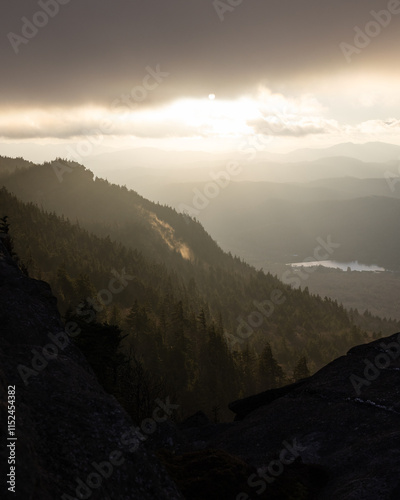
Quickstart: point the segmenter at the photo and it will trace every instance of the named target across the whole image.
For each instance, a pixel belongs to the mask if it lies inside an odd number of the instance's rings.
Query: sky
[[[229,151],[248,141],[256,140],[269,150],[283,152],[302,147],[320,147],[345,142],[381,141],[400,144],[400,68],[398,63],[400,0],[226,0],[40,0],[3,0],[0,21],[0,62],[0,155],[5,144],[21,145],[21,157],[30,145],[58,145],[62,157],[68,156],[67,150],[98,152],[146,147],[176,150]]]

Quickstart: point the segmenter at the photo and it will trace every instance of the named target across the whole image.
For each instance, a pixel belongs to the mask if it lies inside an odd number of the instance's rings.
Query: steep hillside
[[[398,260],[400,241],[394,228],[400,211],[400,184],[396,184],[393,193],[385,180],[341,180],[285,185],[277,184],[231,183],[197,215],[204,226],[223,247],[252,262],[264,261],[285,262],[300,261],[310,256],[316,246],[316,239],[331,235],[336,244],[333,259],[345,261],[357,260],[367,264],[375,264],[394,270],[400,269]],[[60,160],[13,173],[1,182],[22,200],[37,203],[46,209],[80,222],[82,226],[100,236],[108,236],[176,269],[182,269],[182,258],[188,262],[200,261],[212,266],[218,265],[232,269],[232,263],[199,224],[194,224],[193,218],[180,216],[171,208],[150,202],[135,192],[94,177],[93,173],[81,165]],[[193,191],[179,186],[169,196],[169,203],[193,205]]]
[[[0,193],[0,213],[8,213],[16,250],[32,275],[48,280],[56,294],[61,312],[76,316],[75,321],[90,321],[93,316],[89,311],[94,307],[97,320],[118,324],[126,333],[125,352],[132,350],[142,358],[146,368],[157,374],[153,379],[164,380],[170,388],[186,394],[185,413],[200,406],[207,411],[242,394],[248,394],[267,386],[279,385],[290,379],[297,363],[302,356],[307,356],[312,371],[364,339],[359,329],[352,324],[347,313],[336,303],[284,285],[270,275],[258,272],[226,255],[231,271],[218,266],[211,268],[201,262],[191,263],[182,258],[183,272],[173,271],[138,252],[109,239],[96,236],[60,217],[44,212],[32,204],[24,204],[2,189]],[[109,293],[116,276],[128,276],[124,286],[115,294]],[[275,371],[273,355],[283,367]],[[210,400],[209,391],[214,393],[215,403]],[[182,378],[178,366],[187,374]],[[191,400],[196,393],[196,402]]]
[[[59,161],[36,166],[28,170],[18,172],[1,181],[5,186],[22,200],[38,204],[47,210],[80,222],[82,226],[101,236],[108,236],[136,249],[143,251],[149,256],[172,266],[182,257],[188,261],[193,261],[197,258],[214,265],[226,261],[222,252],[199,224],[195,224],[190,220],[179,215],[171,208],[152,203],[133,191],[120,186],[112,185],[103,179],[95,178],[91,171],[79,164]]]
[[[31,162],[27,161],[21,157],[16,158],[12,158],[0,156],[0,178],[5,177],[12,173],[27,169],[35,165]]]

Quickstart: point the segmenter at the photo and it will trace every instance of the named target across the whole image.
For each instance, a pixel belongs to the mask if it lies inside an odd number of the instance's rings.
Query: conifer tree
[[[259,369],[260,381],[263,385],[265,390],[275,388],[282,384],[285,378],[283,370],[281,366],[277,362],[272,353],[271,345],[267,343],[262,352],[261,357],[259,361]]]
[[[306,378],[310,376],[310,371],[308,367],[308,364],[306,356],[302,356],[299,360],[295,367],[293,374],[293,378],[296,382],[297,381],[301,379]]]

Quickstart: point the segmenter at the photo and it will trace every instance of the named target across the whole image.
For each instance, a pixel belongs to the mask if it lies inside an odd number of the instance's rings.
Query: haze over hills
[[[152,148],[142,148],[92,155],[85,163],[97,172],[111,172],[111,165],[116,166],[120,169],[139,167],[151,167],[159,170],[173,168],[185,167],[185,169],[197,167],[210,167],[217,168],[221,166],[221,162],[233,159],[241,162],[250,156],[255,159],[256,164],[261,162],[267,165],[277,165],[284,169],[283,164],[290,163],[304,163],[321,161],[320,165],[324,168],[344,168],[359,164],[358,162],[378,164],[400,161],[400,146],[396,145],[377,142],[371,142],[363,144],[345,143],[326,148],[314,149],[297,149],[289,153],[275,153],[267,152],[266,148],[259,144],[249,143],[240,144],[237,150],[224,153],[211,153],[200,151],[163,151]],[[366,178],[370,174],[370,170],[359,168],[358,172]],[[341,165],[339,159],[344,163]],[[353,162],[349,160],[359,160]],[[324,171],[323,176],[327,175]]]
[[[286,262],[301,261],[312,252],[317,237],[330,234],[342,244],[335,254],[336,259],[344,261],[358,260],[366,264],[377,264],[393,270],[398,268],[397,252],[399,248],[397,233],[393,229],[397,223],[400,192],[398,183],[393,193],[389,188],[386,181],[381,179],[362,180],[352,179],[334,179],[302,184],[283,184],[232,182],[213,199],[206,197],[202,191],[204,185],[199,184],[187,186],[177,185],[166,190],[163,201],[195,215],[215,239],[224,247],[253,263],[262,259],[273,262]],[[388,244],[382,246],[382,240]]]
[[[238,255],[253,265],[277,274],[281,279],[289,269],[275,263],[286,264],[306,259],[315,260],[314,251],[318,245],[317,238],[325,239],[329,234],[339,246],[327,259],[346,263],[357,262],[367,265],[377,265],[393,272],[366,277],[354,272],[344,278],[343,272],[317,270],[307,276],[307,286],[314,293],[333,298],[344,304],[349,308],[368,309],[378,315],[399,318],[398,301],[400,286],[399,268],[398,256],[400,248],[397,228],[399,215],[400,185],[397,169],[391,167],[389,182],[383,175],[378,178],[365,178],[348,177],[316,180],[302,183],[240,182],[232,181],[214,198],[204,197],[205,183],[175,184],[159,190],[160,198],[166,203],[193,214],[224,249]]]
[[[393,144],[378,142],[370,142],[359,144],[349,142],[335,145],[330,147],[317,149],[309,148],[301,149],[285,154],[285,158],[290,161],[311,161],[329,157],[345,157],[357,159],[366,162],[384,162],[399,161],[400,157],[400,146]]]
[[[196,183],[208,183],[218,176],[226,176],[227,166],[230,162],[238,162],[240,166],[236,174],[230,177],[230,182],[245,182],[302,183],[324,179],[351,177],[362,179],[396,177],[399,173],[400,146],[385,143],[341,144],[328,148],[298,150],[285,154],[277,154],[267,153],[260,145],[253,146],[249,144],[229,153],[210,153],[199,151],[165,151],[154,148],[141,148],[116,151],[105,145],[94,145],[89,150],[90,155],[81,157],[75,144],[39,145],[34,144],[20,145],[32,153],[27,158],[37,162],[38,158],[48,161],[56,157],[67,158],[83,163],[97,175],[117,184],[123,185],[156,202],[166,203],[176,207],[197,187]],[[18,156],[19,145],[1,144],[0,153],[8,156]],[[9,151],[15,151],[14,155]]]
[[[251,163],[241,162],[239,157],[237,162],[240,167],[240,172],[235,177],[230,176],[233,182],[247,182],[302,183],[322,179],[339,178],[348,176],[362,179],[377,178],[384,178],[386,174],[392,177],[398,173],[395,163],[366,163],[354,159],[337,157],[339,158],[326,158],[309,162],[291,162],[287,163],[271,162],[258,162]],[[187,167],[155,168],[132,166],[134,167],[122,169],[117,168],[100,170],[96,167],[96,160],[89,161],[90,168],[99,175],[113,182],[137,189],[140,193],[154,201],[165,202],[176,205],[177,198],[170,197],[172,190],[193,191],[194,183],[201,183],[206,184],[213,181],[216,176],[226,176],[227,165],[237,161],[226,159],[215,162],[204,162]]]
[[[192,150],[178,151],[153,148],[117,149],[100,143],[93,143],[84,154],[80,156],[80,142],[76,143],[70,142],[42,145],[31,143],[0,143],[0,154],[10,157],[20,156],[20,151],[25,151],[24,158],[37,163],[52,160],[56,157],[66,158],[86,165],[97,175],[105,177],[110,176],[110,181],[125,184],[132,188],[139,187],[131,185],[146,174],[158,183],[157,175],[165,177],[160,184],[165,185],[166,181],[173,182],[183,182],[206,181],[210,179],[210,171],[224,170],[228,161],[238,161],[243,167],[243,172],[238,176],[238,180],[281,182],[300,182],[324,178],[351,176],[363,178],[377,177],[384,174],[390,167],[396,171],[400,160],[400,146],[378,142],[370,142],[362,144],[344,143],[327,148],[299,149],[283,154],[267,152],[267,146],[257,143],[240,143],[236,150],[217,153]]]
[[[341,246],[335,250],[334,259],[344,262],[358,261],[364,264],[377,265],[393,271],[398,269],[398,232],[393,230],[397,223],[398,202],[389,200],[400,198],[400,185],[395,178],[398,173],[396,163],[366,163],[354,158],[325,158],[308,162],[277,164],[265,164],[249,161],[239,165],[238,174],[226,180],[226,161],[222,161],[217,168],[209,167],[207,161],[219,155],[203,155],[208,166],[199,166],[168,168],[164,164],[157,169],[150,167],[153,161],[159,161],[165,153],[152,149],[143,149],[143,161],[146,166],[111,170],[110,180],[125,184],[148,198],[195,216],[223,249],[239,256],[251,264],[282,276],[286,272],[281,264],[299,261],[309,257],[317,245],[316,239],[329,236]],[[355,274],[343,289],[334,273],[328,275],[317,272],[308,278],[307,284],[313,292],[336,299],[352,308],[369,309],[378,315],[398,318],[396,303],[397,278],[383,275],[374,277],[376,284],[371,287],[385,290],[380,301],[367,296],[359,278]],[[364,158],[376,151],[390,157],[396,149],[395,145],[368,143],[363,145],[346,144],[337,146],[333,152],[352,152]],[[43,183],[33,179],[32,184],[20,193],[25,199],[43,203]],[[81,201],[76,205],[70,203],[71,217],[81,219],[93,213],[93,208]],[[49,209],[56,209],[58,202],[59,181],[55,174],[49,181],[55,193],[46,196]],[[188,157],[184,153],[166,154],[166,164],[184,163]],[[218,177],[222,183],[212,197],[204,196],[206,185],[215,184]],[[273,172],[291,182],[270,182],[259,180],[271,176]],[[3,162],[4,173],[17,164],[17,160]],[[108,161],[114,156],[110,153],[102,156],[108,159],[104,165],[117,165]],[[111,225],[110,231],[111,237],[118,237],[118,231]],[[122,219],[131,211],[121,206]],[[110,218],[108,213],[103,214],[106,220],[116,216],[118,209]],[[122,238],[129,243],[128,230]],[[93,229],[98,224],[92,222],[89,228]],[[163,233],[165,238],[169,231],[164,228]],[[31,165],[21,160],[21,166]]]
[[[173,184],[180,184],[175,188],[184,192],[194,187],[181,184],[208,183],[219,175],[226,175],[227,165],[231,162],[239,162],[240,170],[231,180],[235,182],[247,181],[254,182],[276,182],[280,183],[307,182],[315,180],[345,177],[366,178],[379,178],[392,177],[398,174],[400,147],[395,145],[381,143],[351,144],[339,144],[331,148],[299,150],[286,154],[272,154],[264,151],[262,147],[248,145],[228,154],[217,154],[189,151],[181,152],[161,151],[153,149],[141,149],[96,155],[83,159],[84,163],[96,174],[106,178],[111,181],[134,189],[152,200],[177,205],[177,199],[168,195],[174,188]]]
[[[334,234],[341,247],[335,252],[335,259],[345,262],[357,261],[381,266],[393,271],[398,269],[398,241],[396,227],[397,202],[391,202],[390,198],[400,199],[398,176],[398,146],[381,143],[354,144],[348,143],[318,150],[300,150],[284,155],[272,155],[259,150],[253,161],[248,161],[243,153],[237,156],[241,170],[219,189],[216,197],[202,197],[207,186],[218,178],[225,180],[227,161],[210,154],[206,162],[192,163],[186,168],[182,165],[187,157],[183,154],[164,154],[166,165],[176,163],[174,168],[151,168],[151,157],[159,159],[158,151],[144,149],[143,166],[123,169],[107,168],[107,160],[101,166],[108,180],[132,187],[149,199],[166,204],[195,216],[224,250],[231,251],[257,267],[276,272],[280,278],[286,270],[274,264],[298,261],[310,256],[316,245],[316,238]],[[368,308],[378,315],[399,317],[396,305],[397,277],[385,275],[370,277],[369,289],[383,289],[382,299],[376,300],[376,294],[367,295],[362,282],[366,280],[354,274],[352,280],[346,279],[346,287],[339,286],[340,276],[315,272],[309,279],[307,284],[313,292],[332,297],[344,303],[347,307]],[[113,165],[112,154],[96,156],[97,160],[106,159]]]

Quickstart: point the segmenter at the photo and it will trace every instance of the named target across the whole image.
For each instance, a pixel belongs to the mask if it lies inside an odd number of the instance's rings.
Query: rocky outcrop
[[[291,392],[305,383],[305,378],[297,382],[278,388],[265,391],[261,393],[244,398],[233,402],[229,404],[229,409],[236,414],[235,420],[241,420],[249,414],[259,408],[267,405]]]
[[[295,458],[305,465],[317,466],[327,473],[328,481],[315,498],[325,500],[394,500],[400,497],[400,333],[395,335],[353,348],[346,355],[335,360],[298,386],[293,386],[282,390],[278,398],[276,391],[267,392],[256,398],[235,403],[234,407],[244,413],[251,412],[240,422],[236,422],[224,432],[216,436],[206,444],[211,447],[223,449],[231,454],[241,457],[245,462],[257,468],[261,477],[256,485],[253,477],[253,497],[257,499],[257,492],[262,490],[262,485],[273,481],[292,467],[289,462]],[[249,498],[244,495],[241,500]]]
[[[2,446],[0,450],[2,497],[27,500],[81,499],[144,500],[182,499],[181,495],[163,467],[144,446],[130,419],[114,398],[104,392],[82,354],[70,342],[56,308],[56,300],[47,284],[24,276],[10,258],[0,242],[0,381]],[[9,436],[7,426],[7,390],[9,386],[15,387],[16,409],[15,451],[16,455],[16,493],[8,492],[3,496],[5,479],[10,467],[8,463],[9,449],[4,438]]]

